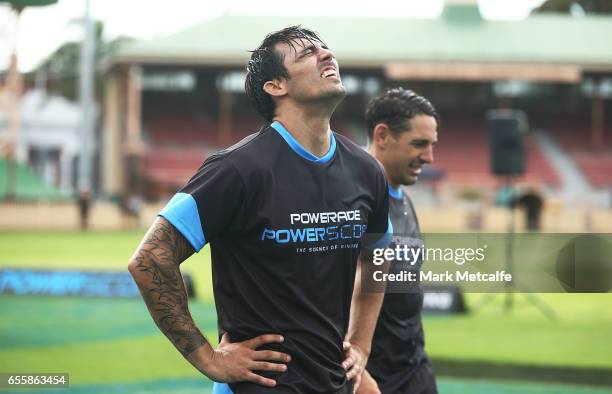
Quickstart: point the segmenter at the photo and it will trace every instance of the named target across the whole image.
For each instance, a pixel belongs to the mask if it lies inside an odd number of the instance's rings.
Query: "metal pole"
[[[23,81],[18,69],[18,57],[17,50],[19,39],[19,24],[21,13],[24,7],[18,6],[12,6],[13,11],[16,13],[15,35],[6,85],[11,97],[10,102],[10,123],[9,136],[7,150],[6,173],[6,201],[15,201],[17,193],[17,171],[18,149],[20,140],[21,128],[21,104],[23,88]]]
[[[92,186],[92,165],[94,118],[94,61],[95,43],[93,27],[90,15],[90,0],[85,0],[85,10],[83,18],[84,30],[84,35],[81,50],[80,75],[80,87],[79,92],[82,117],[80,134],[81,138],[81,147],[80,151],[78,185],[80,191],[90,190]]]
[[[590,136],[591,148],[593,152],[599,152],[603,150],[604,146],[604,102],[602,92],[602,77],[595,77],[593,80],[593,87],[594,85],[593,95],[591,103],[591,125]]]
[[[515,207],[513,181],[511,176],[506,176],[506,188],[509,192],[510,196],[508,211],[509,209],[509,219],[506,240],[506,272],[507,272],[514,276],[514,272],[513,268],[514,264],[513,259],[513,254],[515,226],[515,217],[514,219]],[[506,283],[506,296],[504,308],[507,313],[510,312],[513,306],[513,297],[514,285],[512,281]]]

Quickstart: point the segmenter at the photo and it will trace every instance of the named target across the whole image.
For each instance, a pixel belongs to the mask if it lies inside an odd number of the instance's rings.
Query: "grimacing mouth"
[[[328,78],[333,76],[338,77],[338,73],[335,67],[333,66],[329,66],[324,68],[320,75],[321,78]]]

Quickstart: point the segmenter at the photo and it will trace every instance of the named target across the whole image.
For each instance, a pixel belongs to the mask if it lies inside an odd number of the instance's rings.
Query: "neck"
[[[324,156],[330,150],[330,119],[333,111],[309,110],[303,106],[290,106],[293,108],[286,108],[291,105],[285,105],[283,109],[278,111],[279,115],[275,116],[274,120],[279,121],[306,150],[318,157]]]
[[[379,161],[382,165],[385,170],[385,175],[389,186],[396,190],[401,186],[400,184],[393,181],[389,176],[384,160],[382,160],[382,156],[374,144],[370,143],[368,147],[368,151],[370,155],[371,155]]]
[[[395,191],[400,191],[400,186],[401,186],[400,184],[394,185],[389,181],[389,187]]]

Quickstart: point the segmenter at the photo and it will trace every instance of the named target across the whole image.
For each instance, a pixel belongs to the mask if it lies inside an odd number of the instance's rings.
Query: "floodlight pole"
[[[95,46],[93,27],[90,15],[90,0],[85,0],[85,9],[83,19],[84,31],[84,35],[81,47],[80,74],[80,79],[79,92],[81,112],[81,121],[80,134],[81,144],[78,174],[78,188],[80,192],[89,191],[92,186],[92,169],[94,118],[94,70],[93,65]]]

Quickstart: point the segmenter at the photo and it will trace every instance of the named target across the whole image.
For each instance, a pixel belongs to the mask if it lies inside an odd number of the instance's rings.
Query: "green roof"
[[[57,0],[0,0],[0,3],[8,3],[13,6],[16,7],[25,7],[40,6],[44,6],[53,4],[57,3]]]
[[[500,21],[484,20],[465,10],[456,9],[445,12],[437,19],[310,17],[291,17],[226,15],[166,37],[152,40],[131,42],[120,49],[111,60],[112,63],[142,63],[221,65],[245,65],[249,55],[248,50],[255,48],[269,32],[291,25],[298,24],[316,30],[334,51],[341,66],[380,67],[391,62],[454,62],[540,64],[573,65],[587,70],[612,71],[612,18],[605,16],[588,16],[577,18],[559,14],[538,14],[521,21]]]

